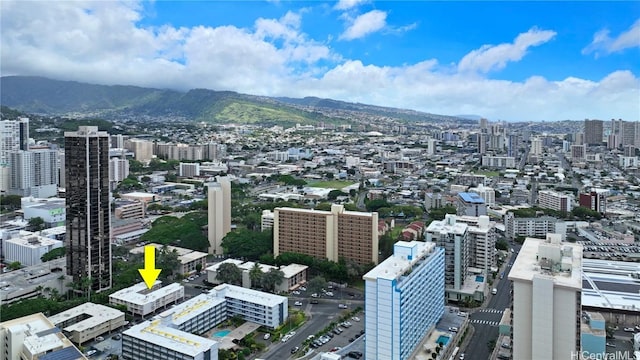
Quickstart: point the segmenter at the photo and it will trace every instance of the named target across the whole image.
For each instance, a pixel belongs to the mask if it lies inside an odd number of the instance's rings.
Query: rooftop
[[[456,222],[456,215],[446,215],[444,220],[431,222],[426,231],[432,233],[451,233],[461,235],[467,231],[468,225],[460,222]]]
[[[57,245],[57,247],[63,247],[63,241],[55,240],[50,238],[37,235],[34,234],[7,240],[5,242],[16,244],[24,247],[28,247],[34,249],[51,246]]]
[[[115,298],[132,304],[142,305],[156,301],[172,293],[184,288],[183,286],[177,283],[172,283],[164,287],[156,287],[161,285],[161,281],[157,280],[152,289],[148,289],[147,285],[143,281],[137,284],[127,288],[122,289],[108,296],[111,298]]]
[[[584,259],[582,271],[582,305],[587,307],[613,309],[640,312],[640,284],[637,279],[640,275],[640,263],[625,262],[593,259]]]
[[[396,280],[406,272],[410,270],[415,266],[417,262],[424,259],[430,255],[436,247],[435,243],[418,241],[413,241],[409,242],[403,241],[398,241],[394,246],[394,254],[386,259],[363,276],[364,280],[375,280],[379,279]],[[407,249],[408,251],[414,250],[416,254],[415,258],[412,256],[401,256],[402,251],[397,254],[396,253],[398,249],[395,247]]]
[[[164,347],[182,354],[194,357],[199,354],[209,350],[218,343],[215,341],[175,329],[162,325],[160,320],[146,321],[132,327],[123,333],[123,335],[133,337],[154,344],[160,344]]]
[[[178,326],[210,309],[226,302],[224,298],[218,298],[213,294],[208,293],[206,294],[200,294],[189,300],[159,314],[157,318],[166,319],[172,324]]]
[[[282,296],[263,292],[228,284],[222,284],[213,288],[213,289],[218,297],[229,297],[251,303],[258,303],[267,306],[275,306],[283,302],[288,302],[287,298]]]
[[[482,204],[485,202],[483,198],[479,195],[477,193],[469,192],[461,192],[457,194],[459,195],[459,197],[464,201],[468,203]]]
[[[509,273],[509,280],[516,281],[533,281],[533,278],[542,276],[553,278],[555,286],[565,287],[575,289],[581,289],[582,285],[581,273],[582,265],[582,246],[580,245],[560,241],[561,237],[557,234],[547,234],[547,239],[527,238],[519,252],[515,261]]]
[[[74,331],[80,332],[90,328],[92,328],[107,321],[114,320],[120,317],[124,317],[124,313],[121,311],[104,305],[91,303],[85,303],[65,311],[49,317],[49,320],[56,326],[66,321],[82,315],[87,315],[87,318],[64,328],[64,330],[69,332]]]

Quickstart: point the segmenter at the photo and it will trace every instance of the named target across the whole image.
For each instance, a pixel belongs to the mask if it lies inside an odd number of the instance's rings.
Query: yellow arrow
[[[152,245],[146,245],[144,249],[145,259],[144,258],[145,265],[144,269],[138,269],[145,283],[150,290],[153,286],[161,271],[161,269],[155,269],[155,247]]]

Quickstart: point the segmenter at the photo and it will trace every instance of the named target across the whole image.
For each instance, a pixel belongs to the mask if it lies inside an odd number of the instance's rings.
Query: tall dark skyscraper
[[[585,144],[590,145],[602,145],[603,141],[603,120],[591,120],[585,119],[584,126],[584,140]]]
[[[109,173],[109,137],[108,133],[100,131],[94,126],[80,126],[77,132],[65,132],[65,177],[66,199],[66,234],[65,245],[67,249],[67,274],[72,276],[77,283],[90,276],[92,290],[99,291],[110,288],[112,282],[111,265],[110,228]]]

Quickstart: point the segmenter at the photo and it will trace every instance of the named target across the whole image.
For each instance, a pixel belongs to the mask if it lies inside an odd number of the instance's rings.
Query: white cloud
[[[497,45],[484,45],[478,49],[472,51],[468,54],[459,62],[458,69],[461,71],[474,71],[486,73],[493,70],[499,70],[505,67],[508,61],[517,61],[523,58],[529,47],[540,45],[549,41],[556,35],[556,32],[548,30],[541,30],[533,28],[528,31],[517,36],[513,43],[505,43]]]
[[[616,71],[599,80],[589,80],[570,77],[556,82],[536,75],[519,82],[489,79],[483,74],[524,56],[527,48],[548,41],[556,33],[532,30],[517,37],[514,43],[475,50],[463,58],[458,65],[441,65],[434,58],[402,66],[379,66],[356,59],[344,59],[324,42],[314,40],[300,30],[303,19],[298,12],[287,13],[278,19],[258,19],[249,29],[234,26],[158,27],[143,27],[139,25],[143,12],[136,4],[116,2],[45,2],[46,6],[33,6],[32,2],[2,0],[0,4],[0,48],[2,75],[18,74],[47,76],[52,78],[103,84],[124,84],[184,90],[194,88],[229,90],[258,95],[304,97],[316,96],[446,114],[477,114],[498,120],[544,120],[599,118],[618,118],[638,120],[638,99],[640,95],[640,78],[628,71]]]
[[[367,2],[369,0],[339,0],[337,4],[334,7],[334,9],[339,10],[348,10],[358,6],[363,3]]]
[[[610,32],[608,29],[601,30],[594,34],[592,43],[582,50],[582,54],[588,54],[594,52],[596,57],[603,53],[608,54],[621,51],[629,48],[640,47],[640,18],[626,31],[621,33],[618,37],[614,38],[609,36]]]
[[[372,10],[355,18],[350,25],[339,38],[345,40],[352,40],[364,37],[370,34],[378,31],[382,29],[386,26],[386,21],[387,13],[380,10]]]

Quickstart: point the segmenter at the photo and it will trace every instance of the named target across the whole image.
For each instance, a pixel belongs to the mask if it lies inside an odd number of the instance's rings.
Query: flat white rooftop
[[[34,249],[45,247],[53,246],[62,247],[64,242],[56,240],[50,238],[37,235],[34,234],[16,238],[9,239],[4,242],[18,245],[24,247]]]
[[[395,254],[389,257],[375,267],[362,277],[366,280],[375,280],[379,279],[394,280],[398,278],[407,271],[413,268],[413,267],[418,261],[422,260],[430,255],[436,247],[435,243],[431,242],[413,241],[409,242],[403,241],[398,241],[394,246],[409,247],[417,247],[417,254],[416,258],[409,260]]]
[[[286,279],[290,278],[299,273],[308,269],[308,266],[299,264],[290,264],[280,268],[280,269],[284,274],[284,278]]]
[[[549,276],[553,278],[555,286],[559,286],[580,289],[582,285],[582,276],[581,272],[582,266],[582,246],[577,244],[563,242],[558,245],[561,249],[572,248],[570,256],[567,260],[571,261],[571,271],[567,272],[559,271],[549,271],[541,268],[539,257],[539,249],[541,245],[549,244],[546,239],[530,238],[526,238],[509,273],[508,280],[528,281],[532,281],[535,276]]]
[[[640,276],[640,263],[625,262],[593,259],[583,259],[582,282],[582,305],[591,307],[640,312],[640,283],[637,276]]]
[[[76,331],[81,332],[96,326],[105,322],[117,319],[119,317],[123,317],[124,313],[121,311],[104,305],[92,303],[85,303],[73,308],[49,317],[49,320],[56,326],[68,320],[84,314],[90,317],[64,328],[65,331]]]
[[[75,350],[70,353],[72,359],[85,359],[73,345],[54,325],[54,324],[41,313],[39,313],[0,323],[0,328],[10,329],[14,333],[24,333],[23,346],[28,349],[31,354],[43,354],[49,352],[53,352],[58,348],[71,348]]]
[[[255,304],[258,304],[270,307],[275,306],[284,302],[287,303],[287,298],[282,296],[263,292],[228,284],[220,284],[212,289],[216,292],[216,296],[224,298],[229,297],[239,300]]]
[[[447,222],[447,219],[439,221],[434,221],[429,224],[426,231],[432,233],[449,234],[453,234],[460,235],[464,234],[467,229],[468,225],[466,223],[454,222]]]
[[[183,291],[184,287],[177,283],[172,283],[164,287],[159,288],[155,288],[161,284],[161,281],[157,280],[154,285],[154,289],[149,290],[146,284],[142,282],[127,288],[118,291],[108,296],[122,301],[138,305],[142,305],[154,302],[167,296],[175,292]]]
[[[219,306],[227,301],[223,298],[218,298],[213,294],[206,293],[208,294],[200,294],[193,298],[159,314],[157,317],[178,326],[210,309]]]
[[[210,349],[218,343],[215,341],[162,325],[159,319],[152,321],[146,321],[132,327],[123,333],[123,335],[130,336],[144,341],[149,343],[156,344],[165,348],[187,355],[194,357],[197,355]]]

